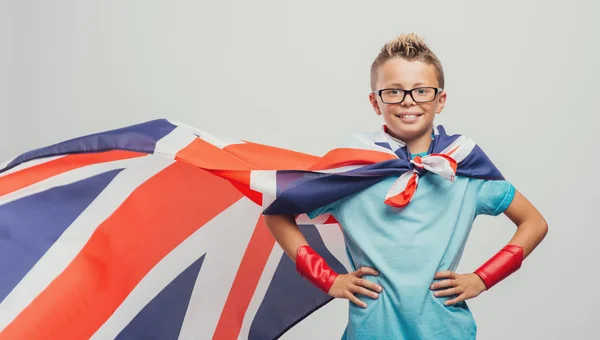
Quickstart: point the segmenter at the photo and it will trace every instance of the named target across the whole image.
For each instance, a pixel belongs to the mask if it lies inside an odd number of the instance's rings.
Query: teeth
[[[401,118],[415,118],[418,116],[416,115],[400,115]]]

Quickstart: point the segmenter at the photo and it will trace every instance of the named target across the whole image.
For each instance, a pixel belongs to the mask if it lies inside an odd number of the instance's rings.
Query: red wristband
[[[522,247],[515,245],[507,245],[485,263],[474,272],[482,278],[488,290],[489,289],[516,271],[520,268],[523,260],[523,251]]]
[[[338,274],[330,268],[322,257],[308,245],[304,245],[297,248],[296,265],[296,269],[300,274],[302,276],[326,293],[328,293],[334,281]]]

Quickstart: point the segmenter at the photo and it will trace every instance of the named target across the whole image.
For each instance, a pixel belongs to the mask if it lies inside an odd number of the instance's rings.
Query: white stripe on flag
[[[135,317],[141,310],[184,270],[206,253],[193,294],[198,299],[195,304],[190,303],[180,336],[197,339],[211,338],[218,319],[223,306],[249,240],[257,222],[248,216],[259,216],[258,206],[245,198],[243,198],[202,226],[166,256],[143,278],[112,315],[93,336],[92,339],[114,339]],[[210,315],[200,314],[207,311]],[[221,239],[224,235],[228,239]],[[208,304],[212,308],[205,308]]]
[[[412,171],[408,171],[404,173],[392,184],[392,185],[388,191],[385,198],[387,199],[397,195],[405,190],[407,186],[410,179],[416,172]],[[416,180],[418,183],[418,176],[417,174]]]
[[[171,120],[169,122],[181,128],[187,129],[187,130],[211,144],[219,148],[223,149],[229,145],[236,144],[245,144],[245,142],[240,140],[228,137],[222,136],[215,136],[208,133],[204,131],[198,129],[190,125]]]
[[[357,169],[366,166],[364,165],[348,165],[350,166],[345,166],[337,168],[326,169],[322,170],[311,170],[311,171],[319,173],[341,173]]]
[[[33,160],[23,163],[8,170],[4,172],[0,173],[0,177],[2,177],[15,172],[28,168],[48,162],[65,156],[63,155],[59,156],[55,156],[42,158]],[[12,160],[8,160],[10,161],[5,162],[0,165],[0,171],[8,166],[12,161]],[[15,158],[12,159],[14,160]]]
[[[274,275],[283,255],[285,254],[279,244],[275,243],[273,248],[270,254],[255,291],[249,304],[248,308],[244,317],[240,333],[237,339],[248,339],[250,328],[255,317],[263,301]]]
[[[337,260],[345,267],[348,272],[352,271],[349,261],[347,257],[344,238],[342,233],[338,224],[328,224],[326,225],[318,225],[316,226],[326,247]]]
[[[458,163],[465,159],[472,151],[477,144],[470,138],[464,136],[460,136],[451,144],[440,153],[446,154],[452,150],[458,148],[450,156]]]
[[[158,158],[158,156],[143,156],[143,157],[106,162],[94,164],[71,170],[46,179],[0,197],[0,205],[8,203],[24,197],[39,193],[54,187],[68,185],[87,178],[116,169],[122,169],[138,162],[147,162],[146,157],[151,157]]]
[[[179,339],[212,339],[214,333],[243,257],[254,231],[260,212],[260,207],[248,199],[243,198],[231,207],[201,228],[196,247],[200,251],[207,252],[194,288],[182,326]]]
[[[177,127],[170,133],[165,136],[156,143],[154,153],[164,155],[174,159],[178,152],[182,149],[186,147],[196,139],[198,138],[187,129],[179,127]]]
[[[277,190],[276,171],[270,170],[253,170],[250,174],[250,189],[258,192],[262,193],[262,207],[265,208],[271,204],[274,201]]]
[[[422,163],[424,168],[429,171],[441,176],[448,180],[453,181],[455,173],[451,166],[450,162],[444,157],[432,155],[422,159]]]
[[[128,167],[117,175],[111,182],[73,222],[35,265],[0,304],[0,331],[4,328],[40,294],[53,280],[60,275],[69,264],[79,253],[96,229],[106,218],[110,217],[129,196],[136,189],[148,179],[174,162],[163,157],[150,156],[126,160]],[[104,165],[104,172],[115,164],[104,163],[95,165]],[[46,187],[50,184],[59,185],[61,183],[46,181]],[[86,172],[83,167],[80,172]]]

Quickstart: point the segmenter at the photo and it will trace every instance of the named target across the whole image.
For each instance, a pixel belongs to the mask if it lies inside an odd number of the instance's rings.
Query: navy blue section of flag
[[[159,119],[122,128],[90,135],[73,139],[50,146],[30,151],[19,156],[12,160],[4,169],[0,169],[0,173],[8,170],[22,163],[36,159],[58,155],[92,152],[98,152],[112,150],[124,150],[148,153],[153,153],[157,142],[162,138],[174,130],[176,126],[163,119]]]
[[[286,254],[283,254],[268,290],[250,328],[249,339],[274,339],[280,336],[297,322],[301,321],[305,317],[332,299],[329,295],[324,293],[308,281],[300,278],[296,270],[295,265]],[[313,225],[299,225],[300,229],[313,249],[319,253],[331,267],[335,271],[339,273],[347,273],[345,267],[333,256],[325,245],[317,228]],[[275,313],[284,316],[276,319],[272,318]]]
[[[135,339],[176,340],[178,338],[197,277],[201,269],[205,255],[197,260],[184,271],[180,274],[143,309],[123,330],[116,339]]]

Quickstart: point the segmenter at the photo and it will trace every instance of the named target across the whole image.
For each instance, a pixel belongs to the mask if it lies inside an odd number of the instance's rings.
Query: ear
[[[447,93],[444,91],[442,91],[438,96],[438,104],[436,110],[436,114],[440,114],[442,111],[445,105],[447,97]]]
[[[381,111],[379,107],[379,105],[376,94],[371,92],[370,94],[369,92],[369,99],[372,106],[377,115],[381,115]]]

